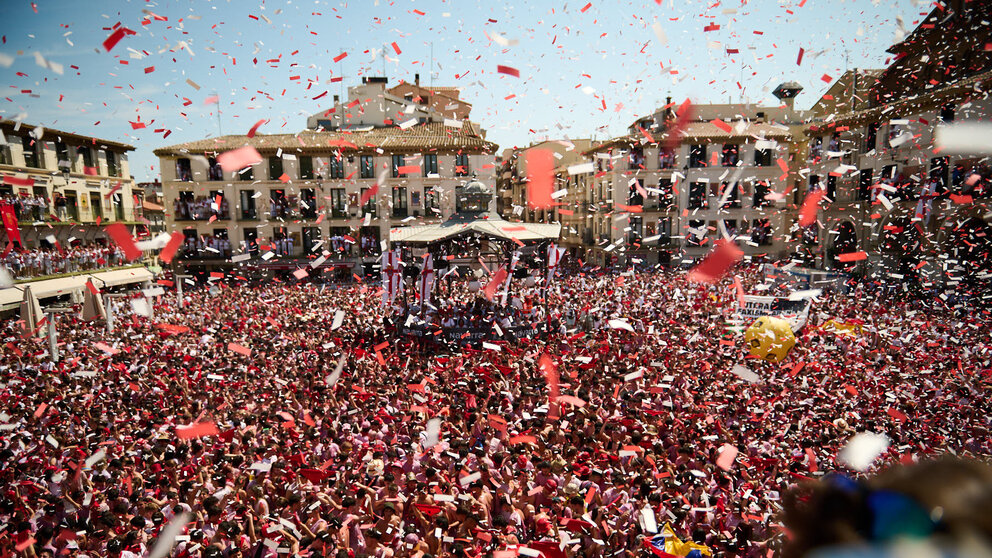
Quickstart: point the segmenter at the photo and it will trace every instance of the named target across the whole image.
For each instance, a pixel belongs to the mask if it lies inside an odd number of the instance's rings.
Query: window
[[[259,248],[258,241],[258,234],[256,229],[252,228],[246,228],[244,231],[244,241],[246,250],[251,254],[257,254]]]
[[[110,151],[105,152],[107,162],[108,176],[115,177],[120,177],[121,175],[120,157],[117,153]]]
[[[208,181],[221,181],[224,179],[223,172],[222,168],[215,157],[209,157],[208,160]]]
[[[301,216],[306,219],[316,219],[317,215],[318,207],[316,196],[316,190],[312,188],[303,188],[301,192],[300,206]]]
[[[721,157],[722,166],[727,167],[731,167],[736,166],[739,160],[739,145],[735,144],[724,144],[722,150],[722,159]]]
[[[313,160],[312,156],[301,156],[298,158],[299,166],[299,175],[300,179],[314,179]]]
[[[57,163],[59,170],[63,172],[67,171],[71,171],[71,160],[69,154],[68,146],[63,141],[56,141],[56,151]]]
[[[672,184],[672,180],[665,178],[660,178],[658,182],[658,189],[660,192],[658,195],[658,209],[664,211],[671,209],[674,199]]]
[[[436,154],[425,154],[423,157],[423,177],[438,176],[438,162]]]
[[[332,217],[335,218],[346,218],[346,213],[347,203],[346,190],[343,188],[334,188],[330,190],[330,197]]]
[[[283,219],[289,217],[289,207],[286,195],[285,190],[281,189],[275,189],[270,191],[270,217]]]
[[[93,169],[97,166],[95,164],[92,150],[87,146],[81,146],[77,148],[77,154],[81,155],[83,163],[85,173],[87,168]],[[88,173],[89,175],[92,171]]]
[[[400,168],[404,166],[405,164],[403,155],[398,155],[394,154],[391,158],[392,166],[392,178],[400,178]]]
[[[240,202],[241,220],[253,220],[257,218],[255,198],[255,190],[240,190]]]
[[[179,191],[175,203],[174,212],[173,214],[176,220],[193,220],[195,217],[195,197],[193,191]]]
[[[181,181],[190,182],[193,180],[190,159],[186,158],[180,158],[176,160],[176,180]],[[89,166],[85,161],[86,157],[84,155],[84,166]]]
[[[329,166],[330,179],[344,179],[344,161],[340,154],[331,155]]]
[[[281,157],[268,157],[269,173],[269,180],[277,180],[284,174],[283,167],[283,161]]]
[[[689,166],[692,168],[700,168],[706,166],[706,145],[700,144],[690,145],[689,162]]]
[[[872,180],[873,169],[863,169],[859,171],[859,182],[857,195],[857,199],[860,201],[870,200],[870,196]]]
[[[112,203],[114,207],[115,213],[115,219],[118,221],[125,221],[124,208],[123,197],[120,192],[117,192],[112,195]]]
[[[403,187],[394,187],[392,190],[392,202],[393,200],[392,215],[393,218],[404,218],[408,216],[407,188]]]
[[[819,181],[820,177],[817,175],[809,175],[809,186],[808,191],[811,192],[820,188]]]
[[[722,208],[740,208],[741,206],[738,183],[731,183],[723,182],[720,187],[719,198],[722,202]]]
[[[688,209],[701,209],[706,207],[706,182],[691,182],[689,189]]]
[[[760,246],[772,245],[772,239],[770,220],[766,218],[752,220],[751,233],[751,241]]]
[[[686,244],[690,246],[700,246],[705,238],[707,232],[705,220],[690,220],[688,223],[689,227],[686,233]]]
[[[644,156],[642,147],[635,147],[631,149],[628,157],[630,169],[644,169]]]
[[[238,175],[242,181],[254,181],[253,169],[252,165],[247,167],[238,171]]]
[[[38,148],[40,146],[40,142],[36,142],[31,136],[24,136],[21,138],[22,142],[24,159],[26,167],[33,168],[44,168],[39,166],[41,157],[39,157]]]
[[[945,123],[949,123],[954,121],[955,115],[955,108],[953,104],[948,104],[943,106],[940,110],[939,115],[940,120]]]
[[[371,178],[375,178],[374,173],[374,167],[373,156],[369,155],[361,155],[360,158],[361,178],[366,179]]]
[[[755,149],[755,157],[754,162],[755,166],[762,167],[767,167],[772,165],[772,149]]]
[[[662,147],[659,150],[659,169],[671,169],[675,167],[675,154],[674,150]]]
[[[813,138],[810,147],[809,160],[817,160],[821,158],[822,152],[823,138],[818,136]]]
[[[219,219],[229,219],[229,206],[223,191],[221,190],[211,190],[208,201],[211,215],[215,216]]]
[[[873,123],[868,125],[865,135],[865,139],[863,148],[863,152],[867,153],[875,149],[877,141],[877,134],[880,128],[880,123]]]
[[[368,194],[369,188],[361,188],[361,195],[362,199],[367,199],[362,209],[363,213],[370,215],[372,217],[376,217],[376,195],[372,194]]]
[[[752,203],[753,207],[760,208],[772,204],[771,200],[767,199],[767,196],[770,192],[770,188],[767,182],[763,181],[760,181],[754,184],[754,191]]]
[[[321,235],[319,227],[302,227],[302,240],[304,253],[308,254],[314,251],[315,247],[319,249],[320,245]]]
[[[832,152],[836,152],[840,151],[840,133],[836,132],[831,135],[828,146],[828,151]]]
[[[628,187],[627,205],[634,206],[643,206],[644,200],[643,195],[640,193],[644,191],[643,186],[643,179],[635,179],[635,181],[631,181]]]
[[[826,192],[826,196],[829,200],[834,201],[836,200],[836,193],[837,177],[831,173],[827,178]]]
[[[0,146],[0,164],[7,165],[12,165],[13,163],[10,150],[9,145],[5,144]]]
[[[438,195],[434,188],[426,188],[424,192],[424,212],[426,217],[433,217],[440,216],[440,209],[438,201]]]
[[[469,155],[464,153],[455,154],[455,176],[458,177],[468,176],[470,171],[469,160]]]

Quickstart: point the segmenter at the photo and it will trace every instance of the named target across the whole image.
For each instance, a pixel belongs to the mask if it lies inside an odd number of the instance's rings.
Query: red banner
[[[8,242],[16,242],[18,246],[23,246],[19,230],[18,221],[13,206],[7,203],[0,203],[0,219],[1,217],[6,231]]]

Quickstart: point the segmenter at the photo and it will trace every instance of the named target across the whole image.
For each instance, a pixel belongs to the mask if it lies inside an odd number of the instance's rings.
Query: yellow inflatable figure
[[[770,362],[782,362],[796,343],[796,339],[788,322],[780,318],[767,316],[757,319],[744,333],[744,338],[751,355]]]

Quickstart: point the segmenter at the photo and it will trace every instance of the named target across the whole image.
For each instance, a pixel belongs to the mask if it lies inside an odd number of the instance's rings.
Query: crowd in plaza
[[[480,347],[436,346],[386,333],[397,308],[382,309],[380,288],[360,283],[336,289],[279,284],[255,288],[226,284],[187,293],[182,308],[171,295],[157,301],[154,321],[121,310],[114,331],[67,316],[58,326],[61,360],[53,364],[42,339],[23,339],[13,318],[3,322],[0,358],[0,556],[151,556],[160,540],[178,557],[334,556],[338,558],[507,558],[542,554],[547,558],[651,556],[650,541],[668,524],[684,549],[720,556],[780,556],[788,539],[780,515],[793,486],[837,470],[857,478],[836,456],[856,432],[874,432],[890,441],[872,469],[947,454],[984,458],[992,454],[989,419],[990,335],[987,310],[947,306],[939,300],[911,301],[854,287],[849,294],[822,293],[788,360],[778,365],[754,360],[725,323],[738,300],[729,279],[714,287],[687,282],[683,271],[621,274],[578,274],[554,279],[543,301],[539,287],[514,284],[510,304],[532,301],[548,324],[549,335]],[[473,304],[465,282],[453,282],[437,291],[456,304]],[[859,334],[841,334],[818,327],[829,319],[861,325]],[[753,268],[740,274],[749,292],[759,280]],[[739,453],[727,462],[727,447]]]
[[[79,244],[62,247],[47,247],[25,250],[12,249],[0,256],[0,267],[5,267],[14,278],[19,279],[95,270],[126,264],[123,252],[115,245],[93,244]]]

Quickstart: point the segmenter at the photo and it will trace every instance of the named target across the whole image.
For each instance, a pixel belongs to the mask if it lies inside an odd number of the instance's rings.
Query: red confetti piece
[[[5,176],[3,180],[4,183],[17,186],[33,186],[35,182],[34,179],[28,178],[20,178],[12,176]]]
[[[185,427],[176,427],[176,435],[181,439],[187,439],[198,438],[208,436],[214,436],[219,434],[219,431],[213,422],[204,422]]]
[[[219,103],[219,95],[214,95],[206,97],[203,104],[206,105],[215,104]]]
[[[368,201],[370,199],[378,192],[378,184],[376,184],[371,187],[367,189],[362,193],[361,198],[360,205],[364,206]]]
[[[497,72],[515,77],[520,77],[520,71],[512,67],[501,65],[497,65]]]
[[[119,246],[124,253],[125,257],[128,261],[132,261],[141,257],[142,253],[135,243],[130,233],[124,224],[120,223],[115,223],[106,227],[105,231],[110,238]]]
[[[224,172],[236,172],[253,165],[261,162],[262,158],[255,148],[249,146],[245,146],[240,148],[225,152],[221,154],[217,157],[217,161]]]
[[[710,122],[718,128],[726,133],[731,133],[732,129],[729,124],[719,119],[715,119]]]
[[[536,437],[527,435],[520,435],[509,438],[508,443],[510,445],[514,445],[528,443],[532,443],[536,444],[537,440]]]
[[[719,240],[713,250],[695,267],[689,272],[688,277],[689,281],[714,284],[718,282],[734,265],[742,259],[743,253],[734,243],[726,240]]]
[[[579,11],[582,13],[586,12],[592,5],[592,3],[588,3]]]
[[[128,121],[131,126],[133,130],[142,129],[146,128],[146,123],[140,122],[132,122]]]
[[[107,52],[112,50],[125,35],[135,35],[135,32],[125,27],[119,27],[103,42],[103,46]]]
[[[863,251],[856,252],[837,254],[837,260],[844,263],[851,262],[866,260],[868,257],[867,253]]]
[[[552,151],[545,149],[532,149],[527,152],[526,157],[528,184],[526,189],[528,201],[528,206],[532,209],[542,209],[550,207],[552,203],[551,195],[553,191],[554,171],[554,157]]]
[[[704,32],[716,31],[720,29],[720,25],[716,24],[711,24],[704,27]]]
[[[257,131],[260,126],[268,122],[268,119],[262,119],[255,123],[250,129],[247,134],[247,138],[253,138]]]
[[[147,74],[154,72],[155,68],[154,66],[149,66],[144,69],[144,73]]]
[[[227,348],[230,351],[240,354],[244,356],[251,356],[251,349],[242,345],[233,342],[229,342]]]
[[[804,53],[804,49],[800,46],[797,59],[797,66],[802,64],[801,63],[803,58]]]
[[[339,62],[344,59],[348,55],[347,52],[343,52],[337,56],[333,58],[333,62]]]
[[[397,43],[392,41],[391,45],[397,55],[401,55],[401,50]]]
[[[423,12],[417,9],[414,9],[413,12],[414,13],[421,16],[427,15]]]
[[[171,263],[172,260],[178,249],[182,244],[185,238],[184,234],[180,232],[173,232],[169,241],[160,253],[160,259],[166,263]]]
[[[800,212],[800,218],[799,222],[800,226],[807,226],[815,223],[820,201],[822,200],[825,195],[824,190],[817,190],[808,194],[804,202]]]
[[[831,82],[833,78],[830,76],[826,74],[824,74],[820,79],[826,83],[830,83]]]
[[[398,174],[415,174],[420,172],[421,170],[420,166],[416,165],[403,165],[399,166],[397,170]]]
[[[507,278],[508,273],[504,267],[500,267],[494,275],[490,282],[486,286],[484,289],[484,294],[488,300],[492,301],[497,291]]]

